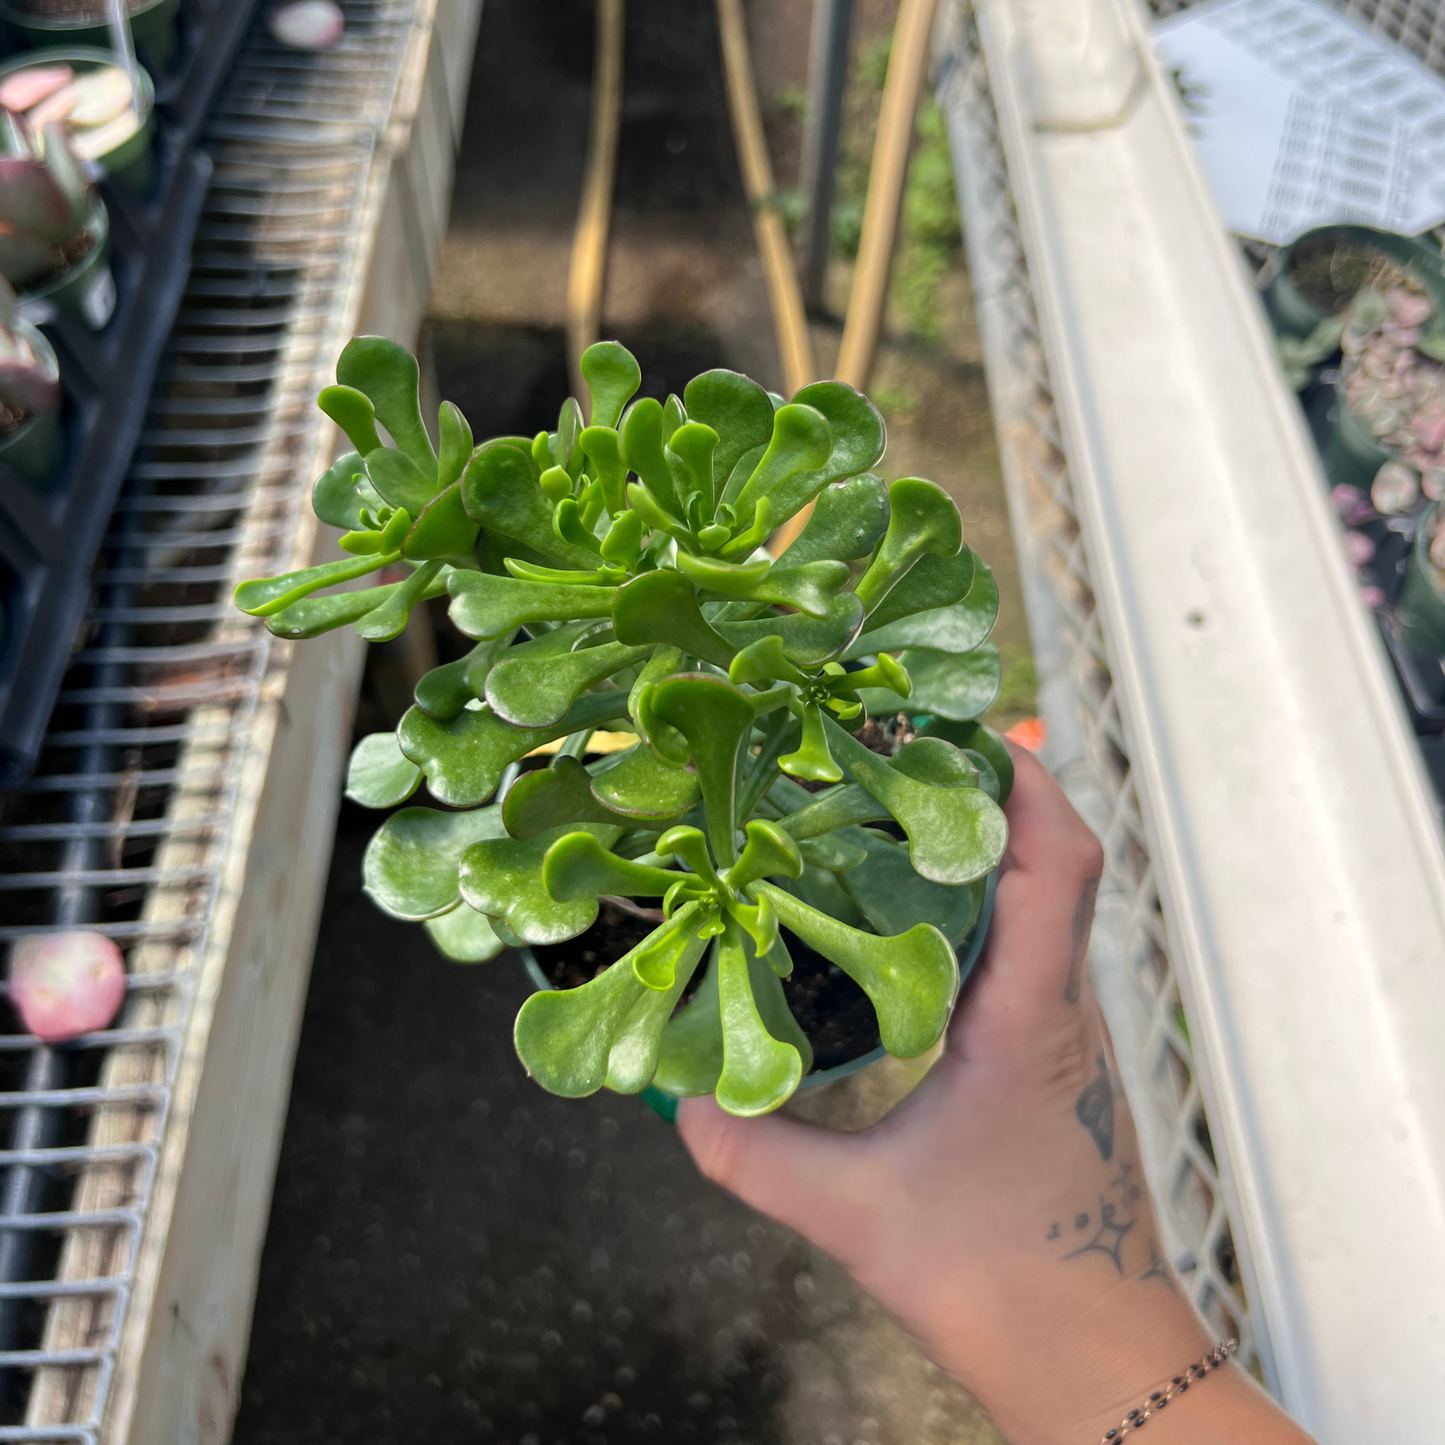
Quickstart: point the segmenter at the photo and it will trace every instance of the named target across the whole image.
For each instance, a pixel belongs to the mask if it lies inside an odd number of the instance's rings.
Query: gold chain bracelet
[[[1120,1425],[1107,1431],[1102,1438],[1101,1445],[1115,1445],[1143,1426],[1153,1414],[1162,1409],[1175,1397],[1182,1394],[1193,1384],[1201,1380],[1212,1370],[1217,1370],[1237,1351],[1238,1341],[1232,1338],[1218,1345],[1200,1361],[1190,1365],[1165,1385],[1151,1392],[1144,1402],[1127,1413]]]

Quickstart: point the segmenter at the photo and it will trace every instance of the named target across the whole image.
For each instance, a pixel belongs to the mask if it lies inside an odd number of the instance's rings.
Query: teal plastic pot
[[[1348,405],[1342,385],[1338,381],[1335,386],[1335,400],[1331,412],[1331,424],[1323,452],[1324,469],[1332,485],[1350,485],[1368,493],[1376,473],[1383,464],[1397,455],[1397,451],[1382,444],[1373,434],[1365,422]]]
[[[91,226],[95,241],[86,256],[50,281],[17,293],[21,303],[47,302],[59,309],[75,314],[93,331],[102,330],[113,315],[116,299],[116,287],[109,263],[109,217],[103,202],[96,195]]]
[[[1415,537],[1412,553],[1395,607],[1395,617],[1401,641],[1413,652],[1430,656],[1445,656],[1445,596],[1437,579],[1440,574],[1428,558],[1428,538],[1431,525],[1441,509],[1437,502],[1422,517]]]
[[[136,133],[99,159],[98,163],[108,176],[137,196],[148,196],[153,189],[156,177],[155,146],[154,85],[150,75],[143,66],[138,66],[136,103],[141,124]],[[13,74],[33,66],[64,63],[81,75],[104,65],[116,65],[116,54],[107,48],[66,45],[27,52],[0,64],[0,83]],[[4,0],[0,0],[0,14],[4,14]]]
[[[7,470],[15,473],[40,490],[47,491],[59,477],[64,467],[67,449],[58,406],[54,411],[30,417],[11,435],[0,440],[0,476]],[[59,368],[54,350],[41,331],[20,320],[15,327],[16,333],[25,337],[52,374],[59,378]]]
[[[1265,300],[1275,331],[1280,334],[1301,338],[1308,337],[1326,314],[1300,293],[1288,279],[1298,248],[1318,241],[1365,245],[1380,251],[1413,271],[1429,293],[1439,315],[1445,316],[1445,271],[1438,246],[1428,237],[1413,237],[1363,226],[1342,224],[1314,228],[1303,233],[1276,254],[1274,277],[1265,292]]]
[[[880,1045],[855,1059],[829,1069],[812,1071],[802,1079],[799,1090],[836,1092],[866,1090],[870,1082],[869,1075],[901,1074],[906,1085],[900,1092],[898,1081],[891,1080],[882,1087],[901,1097],[923,1077],[936,1055],[925,1055],[922,1060],[896,1060]],[[958,956],[961,989],[980,958],[992,920],[998,876],[996,871],[986,879],[984,898],[978,920],[965,948]],[[678,1097],[650,1085],[639,1097],[666,1121],[675,1122],[679,1101]],[[554,988],[529,947],[518,950],[530,980],[536,990],[549,991]],[[805,1108],[800,1111],[810,1115],[814,1110]]]
[[[111,36],[108,24],[87,19],[48,17],[33,13],[11,0],[0,0],[0,15],[26,44],[36,48],[54,46],[90,46],[111,50]],[[169,69],[174,65],[178,52],[178,26],[179,0],[151,0],[131,12],[131,29],[136,46],[143,49],[162,68]]]

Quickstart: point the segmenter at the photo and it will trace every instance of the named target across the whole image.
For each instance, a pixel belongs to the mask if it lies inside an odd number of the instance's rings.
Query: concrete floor
[[[340,820],[294,1082],[238,1420],[236,1445],[426,1445],[463,1440],[512,1445],[597,1445],[636,1438],[765,1445],[990,1445],[1000,1439],[983,1416],[829,1260],[698,1178],[673,1131],[632,1099],[553,1100],[527,1081],[511,1047],[511,1021],[528,988],[514,955],[472,969],[444,962],[419,929],[384,918],[360,893],[360,853],[379,819],[347,804]],[[591,7],[585,0],[487,0],[452,217],[427,329],[439,391],[462,406],[480,436],[552,422],[567,381],[560,322],[588,114]],[[677,390],[696,371],[723,363],[778,385],[777,351],[724,106],[712,6],[629,0],[626,103],[603,328],[638,352],[649,393]],[[926,474],[950,489],[964,512],[967,534],[999,576],[1004,605],[996,635],[1007,655],[1026,655],[1026,636],[967,285],[960,262],[944,285],[945,324],[939,345],[885,344],[874,381],[906,402],[891,418],[885,475]],[[754,0],[748,17],[780,184],[792,183],[797,129],[774,97],[805,79],[808,0]],[[892,0],[859,4],[860,44],[890,21]],[[814,333],[824,371],[837,347],[838,328],[821,323]],[[847,264],[839,264],[833,288],[846,297]]]

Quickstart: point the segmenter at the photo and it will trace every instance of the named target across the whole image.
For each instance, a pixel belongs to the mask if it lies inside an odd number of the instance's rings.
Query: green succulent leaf
[[[400,554],[395,553],[344,559],[269,578],[260,578],[241,583],[235,590],[234,599],[239,610],[254,616],[271,616],[321,589],[368,575],[397,560]]]
[[[957,722],[947,719],[934,717],[924,727],[921,735],[941,737],[962,749],[967,749],[979,754],[990,764],[998,780],[999,794],[996,800],[1001,804],[1007,801],[1012,789],[1014,778],[1014,766],[1012,757],[1004,741],[996,732],[975,721]]]
[[[868,617],[867,626],[876,631],[903,618],[954,605],[969,596],[975,577],[976,556],[966,547],[962,547],[954,557],[947,558],[926,554],[915,563]]]
[[[692,583],[679,572],[660,570],[639,575],[620,589],[612,612],[616,639],[630,646],[669,645],[726,669],[735,649],[703,618]]]
[[[598,911],[596,896],[579,896],[559,902],[545,884],[544,861],[552,847],[563,835],[593,836],[605,849],[621,837],[621,829],[606,825],[566,825],[524,840],[505,836],[498,807],[498,834],[472,845],[461,854],[460,895],[471,907],[499,919],[519,938],[529,945],[558,944],[584,931],[595,919]]]
[[[507,792],[503,806],[503,814],[508,833],[514,837],[527,838],[568,823],[605,823],[623,827],[637,827],[638,815],[620,812],[599,800],[593,789],[592,771],[574,757],[559,753],[550,767],[524,773]],[[683,808],[655,819],[660,823],[686,812]],[[696,796],[696,780],[691,779],[691,793]],[[668,770],[670,780],[676,770]]]
[[[463,903],[449,912],[425,921],[424,926],[433,944],[442,955],[456,962],[473,963],[488,961],[506,946],[497,934],[488,918]]]
[[[857,867],[867,860],[868,854],[866,849],[850,839],[852,834],[836,831],[818,837],[806,839],[798,844],[800,855],[810,866],[835,872],[847,871]],[[869,796],[869,802],[877,805]]]
[[[594,899],[604,894],[661,897],[680,879],[677,871],[658,868],[617,857],[605,849],[591,833],[578,831],[564,834],[551,845],[542,861],[542,881],[550,897],[557,902],[572,902],[583,899]]]
[[[473,453],[474,439],[470,425],[458,407],[445,400],[439,407],[438,430],[440,442],[438,457],[438,488],[444,490],[458,482]]]
[[[628,1014],[621,1028],[614,1033],[605,1082],[609,1089],[622,1094],[636,1094],[651,1083],[656,1073],[664,1027],[709,945],[709,938],[698,936],[694,919],[693,925],[681,934],[670,935],[663,945],[671,950],[660,973],[670,972],[672,983],[665,989],[647,988]],[[648,955],[659,958],[659,945],[653,942]],[[634,950],[633,969],[637,975],[637,950]]]
[[[782,923],[810,947],[842,968],[868,995],[878,1017],[881,1039],[888,1052],[900,1058],[916,1057],[935,1045],[946,1027],[958,986],[958,969],[954,951],[942,933],[930,924],[918,923],[899,934],[886,937],[859,931],[820,913],[777,886],[761,881],[755,888],[770,898]]]
[[[754,997],[742,935],[736,925],[731,923],[719,940],[716,958],[723,1039],[723,1065],[715,1090],[718,1104],[732,1114],[750,1118],[776,1110],[796,1089],[803,1075],[803,1059],[796,1048],[773,1037],[763,1022]]]
[[[781,827],[799,843],[824,836],[838,829],[864,823],[884,821],[892,816],[885,805],[857,783],[830,790],[804,806],[778,820]]]
[[[890,761],[890,765],[897,771],[918,781],[939,787],[975,788],[979,785],[978,772],[965,753],[943,738],[935,736],[914,739],[902,747]]]
[[[771,499],[775,521],[780,521],[792,514],[780,505],[780,498],[787,483],[801,475],[813,475],[826,465],[833,448],[832,434],[826,416],[809,405],[785,405],[774,413],[772,438],[756,468],[734,495],[727,494],[735,477],[731,478],[721,500],[732,504],[740,517],[750,515],[752,509],[764,496]]]
[[[747,621],[718,621],[713,628],[724,641],[730,659],[734,653],[772,635],[780,639],[785,656],[799,667],[814,668],[839,656],[856,636],[863,619],[863,605],[853,592],[841,592],[832,597],[826,617],[812,617],[805,613],[770,615]],[[707,657],[718,666],[728,666],[729,662]]]
[[[759,685],[778,680],[801,686],[809,680],[787,657],[781,637],[769,633],[738,652],[729,667],[729,680],[736,684],[750,684]]]
[[[466,708],[452,720],[437,720],[415,706],[404,714],[396,734],[403,753],[422,768],[433,796],[450,806],[469,807],[491,798],[506,767],[542,744],[601,723],[620,713],[624,695],[614,692],[584,694],[565,718],[548,727],[518,728],[495,716],[488,707]]]
[[[659,645],[654,648],[652,656],[639,672],[629,694],[628,711],[643,742],[663,762],[675,768],[683,768],[691,758],[684,739],[664,723],[657,723],[666,735],[659,739],[654,736],[650,724],[652,720],[644,705],[653,687],[659,682],[681,671],[685,660],[681,649],[667,645]]]
[[[697,493],[701,498],[702,515],[709,518],[713,515],[716,499],[714,483],[714,453],[718,445],[718,432],[700,422],[688,421],[675,431],[664,447],[664,456],[673,479],[675,495],[684,500]]]
[[[774,425],[773,407],[766,391],[750,379],[734,371],[716,369],[700,374],[687,384],[683,398],[688,417],[711,428],[719,439],[712,461],[712,472],[719,486],[726,484],[743,456],[757,450],[759,459],[772,437]]]
[[[941,786],[923,782],[890,765],[825,716],[824,725],[833,754],[867,791],[880,801],[908,835],[913,868],[924,877],[940,883],[963,884],[984,876],[999,863],[1007,843],[1008,825],[1001,809],[980,789],[947,784]]]
[[[421,770],[401,753],[393,731],[371,733],[363,738],[352,751],[348,766],[345,793],[348,798],[364,807],[380,809],[392,808],[407,800],[421,783]]]
[[[383,586],[322,596],[309,596],[291,604],[266,619],[268,630],[278,637],[293,639],[312,638],[341,626],[354,623],[387,602],[403,584],[388,584]],[[445,583],[434,580],[428,592],[445,590]]]
[[[840,381],[824,381],[803,388],[793,396],[793,403],[806,405],[820,412],[828,421],[832,438],[832,450],[817,471],[796,473],[773,492],[774,516],[779,520],[792,516],[831,483],[869,470],[883,454],[887,442],[884,421],[867,397]]]
[[[337,382],[363,393],[371,400],[376,415],[399,448],[434,482],[438,465],[422,417],[418,398],[419,368],[416,359],[403,347],[385,338],[368,336],[355,338],[343,349],[336,368]]]
[[[677,569],[698,589],[728,597],[745,598],[755,596],[758,587],[768,575],[773,565],[769,558],[760,558],[744,563],[731,563],[708,556],[689,554],[679,549],[676,559]]]
[[[598,341],[583,352],[579,365],[590,394],[591,404],[590,424],[594,427],[616,427],[626,405],[641,385],[641,370],[634,356],[617,341]]]
[[[461,859],[468,848],[484,840],[494,840],[505,836],[500,809],[495,807],[448,813],[423,807],[406,807],[391,815],[371,839],[363,859],[364,889],[381,910],[397,918],[416,920],[434,917],[454,908],[462,896],[459,881]]]
[[[475,548],[480,526],[465,514],[459,484],[452,484],[425,505],[401,548],[403,555],[412,560],[442,559],[468,568],[475,567]]]
[[[817,495],[813,511],[802,531],[778,560],[789,567],[822,560],[850,561],[871,555],[886,531],[889,519],[887,484],[869,472],[826,485]]]
[[[519,542],[544,557],[552,557],[566,566],[586,570],[595,566],[596,552],[559,538],[553,526],[551,506],[530,458],[516,447],[498,446],[480,451],[467,466],[461,481],[461,496],[467,514],[488,531]]]
[[[667,1022],[663,1030],[657,1066],[653,1080],[655,1086],[674,1097],[697,1097],[713,1093],[721,1074],[723,1063],[723,1040],[719,1000],[717,960],[715,955],[693,997],[676,1017]]]
[[[361,512],[364,506],[380,505],[381,500],[374,492],[365,476],[365,465],[361,454],[354,451],[342,454],[313,484],[312,497],[313,510],[321,521],[348,531],[362,528]]]
[[[770,603],[789,606],[818,619],[830,618],[840,590],[849,581],[849,568],[845,562],[834,560],[821,560],[794,567],[774,566],[764,579],[753,589],[752,596]]]
[[[953,501],[938,485],[919,478],[906,478],[893,482],[889,488],[890,521],[882,542],[855,590],[869,612],[873,611],[914,564],[925,554],[946,558],[958,555],[963,543],[961,518]]]
[[[621,428],[623,458],[630,469],[639,477],[664,517],[682,517],[682,511],[674,490],[670,470],[665,459],[662,427],[664,407],[653,398],[642,398],[630,408]]]
[[[610,617],[619,592],[619,588],[532,582],[485,573],[455,571],[447,581],[452,600],[448,615],[464,634],[478,640],[512,635],[521,626],[533,623]]]
[[[412,607],[421,602],[437,581],[445,564],[438,560],[423,562],[408,578],[402,581],[388,597],[359,620],[356,629],[359,635],[369,641],[387,641],[398,636],[406,627]]]
[[[495,660],[505,654],[510,639],[504,636],[479,642],[463,657],[430,670],[417,683],[414,693],[416,705],[434,718],[444,720],[456,717],[468,704],[483,695],[486,677]]]
[[[859,692],[871,714],[878,715],[910,710],[959,721],[970,720],[989,710],[998,693],[1001,681],[1001,669],[997,647],[991,643],[983,643],[962,656],[921,648],[910,648],[899,657],[914,687],[907,700],[894,691],[864,687]]]
[[[652,712],[687,738],[700,782],[709,840],[716,860],[725,867],[736,860],[734,825],[741,761],[749,742],[756,713],[754,704],[737,688],[723,678],[699,673],[669,678],[650,693]]]
[[[765,819],[751,819],[746,826],[746,842],[738,860],[726,873],[727,882],[734,888],[746,888],[758,878],[781,875],[794,878],[801,874],[802,861],[797,842],[776,823]]]
[[[812,782],[836,783],[842,781],[843,774],[831,754],[823,727],[821,708],[815,703],[808,703],[802,709],[802,727],[800,744],[796,751],[778,757],[778,764],[782,771],[793,777]]]
[[[999,603],[998,589],[991,572],[981,561],[975,558],[973,580],[963,601],[904,617],[882,626],[872,626],[873,618],[845,652],[848,659],[882,651],[896,652],[909,647],[919,647],[956,654],[968,653],[985,641],[996,620]]]
[[[486,698],[496,715],[520,727],[546,727],[565,716],[580,694],[624,668],[642,661],[651,652],[649,647],[629,647],[616,642],[582,648],[540,661],[520,656],[506,657],[494,665],[486,679]],[[622,712],[626,704],[619,694],[616,711]]]
[[[613,428],[594,424],[580,432],[580,442],[583,452],[591,462],[594,476],[601,482],[604,501],[608,511],[615,516],[621,515],[625,506],[625,490],[627,467],[621,454],[620,437]]]
[[[924,879],[914,871],[905,848],[875,831],[859,828],[848,830],[841,839],[866,851],[866,864],[848,872],[841,880],[873,928],[881,935],[894,935],[919,922],[934,925],[955,948],[970,933],[980,914],[985,879],[966,885],[944,885]]]
[[[405,509],[414,516],[419,515],[437,493],[435,479],[424,471],[404,453],[393,448],[381,447],[365,456],[366,471],[372,487],[391,506]]]
[[[658,822],[679,816],[689,810],[699,798],[700,784],[695,773],[667,765],[659,760],[643,745],[619,751],[602,760],[592,771],[591,793],[598,802],[616,813],[637,821]]]
[[[349,439],[356,453],[364,456],[380,448],[382,444],[375,428],[376,413],[370,398],[360,391],[348,386],[329,386],[318,394],[318,407],[339,426]]]

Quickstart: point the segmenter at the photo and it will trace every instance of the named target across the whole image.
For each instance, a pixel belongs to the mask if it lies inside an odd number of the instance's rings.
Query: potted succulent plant
[[[64,464],[65,447],[60,421],[59,365],[53,349],[39,330],[18,318],[14,290],[0,277],[0,463],[42,488],[52,483]]]
[[[0,18],[4,19],[26,44],[37,47],[67,46],[108,47],[110,43],[107,0],[0,0]],[[127,0],[134,43],[156,64],[167,70],[176,62],[179,0]]]
[[[38,141],[12,113],[0,111],[0,272],[15,288],[21,301],[47,301],[76,313],[93,329],[103,328],[114,310],[115,288],[107,257],[109,232],[106,208],[68,146],[59,124],[48,123]]]
[[[1400,639],[1413,653],[1435,656],[1445,655],[1445,528],[1442,524],[1440,503],[1436,502],[1427,509],[1419,521],[1395,610]]]
[[[463,416],[444,402],[434,451],[418,407],[416,362],[392,343],[365,337],[348,345],[320,402],[355,446],[315,484],[314,506],[321,519],[343,527],[348,559],[240,585],[236,602],[284,637],[307,637],[349,622],[374,641],[397,635],[420,600],[447,593],[452,619],[476,646],[423,678],[396,732],[364,738],[351,759],[348,793],[370,807],[398,808],[424,783],[440,808],[402,807],[385,821],[366,853],[366,888],[386,912],[424,923],[444,954],[479,961],[509,945],[562,955],[614,905],[636,925],[636,939],[615,958],[574,953],[569,986],[534,993],[516,1019],[516,1050],[535,1080],[563,1097],[660,1087],[673,1095],[712,1093],[733,1113],[762,1114],[786,1102],[809,1071],[813,1049],[788,1004],[795,952],[849,977],[869,1000],[877,1029],[857,1050],[917,1058],[939,1041],[960,985],[956,948],[974,937],[1008,830],[999,802],[1011,779],[1006,749],[973,720],[997,688],[997,655],[984,645],[998,602],[987,570],[965,544],[953,501],[924,479],[883,482],[869,471],[885,449],[883,422],[867,398],[838,381],[806,386],[786,405],[737,372],[707,371],[666,401],[636,399],[641,370],[620,344],[599,342],[582,357],[592,416],[568,399],[553,432],[475,442]],[[937,718],[934,731],[891,748],[867,736],[904,708]],[[796,540],[774,560],[763,543],[811,500],[816,508]],[[588,763],[587,739],[602,726],[635,734],[636,743]],[[413,566],[406,580],[335,594],[323,590],[401,563]],[[523,773],[495,800],[513,766],[561,740],[549,764]]]

